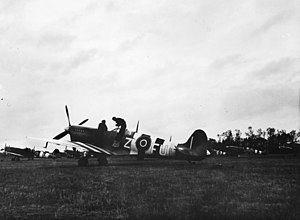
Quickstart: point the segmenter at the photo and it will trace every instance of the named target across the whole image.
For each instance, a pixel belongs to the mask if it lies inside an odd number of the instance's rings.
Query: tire
[[[105,156],[102,156],[98,157],[97,161],[98,159],[98,165],[101,166],[106,166],[108,163],[108,161],[106,157]]]
[[[88,164],[88,159],[84,157],[80,157],[82,158],[79,158],[78,162],[78,166],[87,166]]]

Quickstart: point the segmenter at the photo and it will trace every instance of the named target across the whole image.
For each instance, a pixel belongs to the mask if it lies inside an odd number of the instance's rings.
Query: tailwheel
[[[195,165],[197,163],[194,161],[189,160],[191,159],[186,160],[190,163],[188,164]]]
[[[100,166],[106,166],[108,164],[108,160],[107,160],[106,156],[99,156],[97,160],[98,160],[99,167]]]
[[[80,157],[82,158],[79,158],[78,162],[78,166],[87,166],[88,164],[88,158],[84,157]]]

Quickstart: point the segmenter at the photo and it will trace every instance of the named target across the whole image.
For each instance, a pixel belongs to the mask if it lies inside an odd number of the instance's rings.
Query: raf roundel
[[[141,151],[145,152],[146,151],[150,148],[151,144],[151,138],[148,136],[139,136],[141,137],[137,138],[136,142],[136,146],[139,151]]]

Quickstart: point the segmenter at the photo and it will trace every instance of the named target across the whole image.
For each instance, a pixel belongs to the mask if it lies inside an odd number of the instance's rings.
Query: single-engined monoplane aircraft
[[[21,160],[19,159],[21,158],[28,158],[28,160],[33,160],[35,155],[34,152],[34,150],[26,147],[27,148],[20,148],[8,146],[7,147],[6,143],[2,153],[4,156],[8,155],[13,156],[12,160],[15,161]]]
[[[22,158],[26,158],[29,160],[34,160],[35,157],[40,158],[50,158],[55,159],[56,157],[56,155],[54,155],[58,152],[49,153],[51,152],[45,151],[32,149],[27,147],[25,148],[12,147],[5,144],[5,146],[2,150],[1,148],[1,154],[5,156],[4,157],[8,156],[12,156],[12,161],[18,161]]]
[[[87,150],[78,160],[78,166],[84,166],[88,165],[88,159],[91,157],[96,157],[100,166],[108,164],[107,157],[116,155],[121,156],[125,155],[136,156],[138,160],[142,160],[147,157],[168,158],[182,160],[186,160],[190,162],[198,161],[204,159],[206,155],[208,139],[206,134],[202,129],[195,130],[185,143],[177,144],[165,139],[150,136],[149,134],[139,133],[138,131],[139,123],[137,123],[136,131],[125,130],[125,132],[122,136],[118,147],[114,147],[114,142],[120,128],[118,128],[108,131],[101,132],[96,128],[86,127],[82,126],[88,119],[84,120],[78,125],[71,125],[68,108],[65,106],[66,113],[69,125],[63,132],[57,135],[52,139],[33,138],[46,141],[46,147],[48,143],[50,143],[68,147],[78,148],[83,148]],[[69,133],[71,141],[59,140],[67,135]]]

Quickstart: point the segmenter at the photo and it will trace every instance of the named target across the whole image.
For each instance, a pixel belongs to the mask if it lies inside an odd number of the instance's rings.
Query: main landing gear
[[[101,166],[106,166],[108,164],[108,160],[107,160],[106,156],[100,156],[96,159],[98,160],[98,165]]]
[[[79,158],[78,162],[78,166],[87,166],[88,164],[88,158],[86,157],[83,157]]]
[[[20,158],[18,157],[14,157],[10,160],[13,161],[20,161]]]

